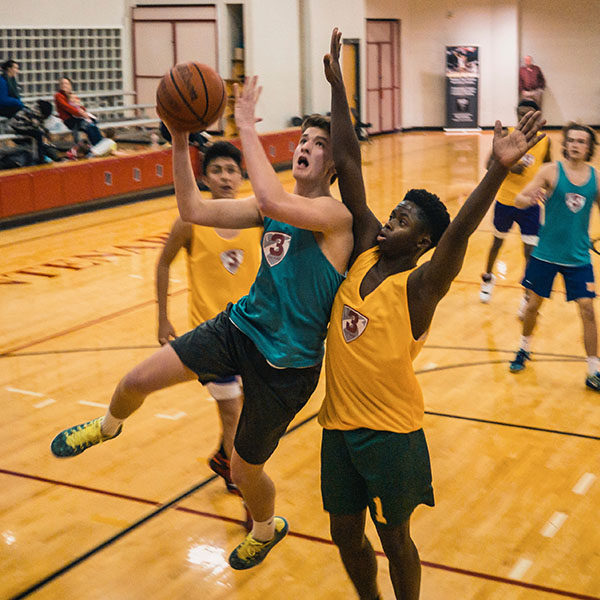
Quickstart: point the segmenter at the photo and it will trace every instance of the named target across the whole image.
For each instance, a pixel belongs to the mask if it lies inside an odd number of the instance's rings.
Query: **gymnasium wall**
[[[479,46],[481,68],[480,89],[480,125],[491,125],[498,118],[505,122],[512,122],[514,118],[514,107],[517,96],[518,40],[517,2],[513,0],[472,0],[468,3],[455,1],[441,3],[436,0],[367,0],[367,18],[396,18],[401,20],[401,64],[402,124],[404,128],[419,127],[439,127],[445,124],[445,45],[465,45],[470,44]]]
[[[570,3],[542,0],[471,0],[467,3],[457,0],[442,2],[435,0],[366,0],[366,18],[396,18],[401,20],[402,96],[402,127],[439,127],[444,125],[444,46],[458,44],[475,44],[480,46],[481,70],[480,93],[480,125],[491,126],[496,118],[512,123],[518,94],[518,69],[522,55],[531,54],[544,71],[548,85],[544,101],[544,113],[550,125],[561,125],[573,118],[591,124],[600,125],[600,79],[598,67],[600,63],[600,2],[596,0],[579,0]]]
[[[259,81],[263,88],[256,114],[264,120],[257,125],[257,130],[265,132],[290,126],[290,118],[300,114],[300,60],[299,15],[296,0],[261,0],[257,2],[247,2],[244,8],[245,60],[246,75],[259,75]]]
[[[521,0],[521,46],[523,55],[530,54],[543,70],[547,83],[544,99],[544,111],[549,123],[563,124],[571,120],[580,120],[586,124],[600,125],[600,0],[578,0],[574,2],[549,2],[545,0]]]
[[[223,73],[228,74],[231,41],[225,29],[228,4],[243,4],[244,10],[246,72],[260,74],[264,92],[258,109],[265,122],[258,126],[261,131],[277,130],[288,126],[290,117],[296,114],[329,111],[329,91],[323,76],[321,57],[327,49],[330,29],[335,25],[341,28],[345,37],[361,39],[362,89],[363,107],[365,95],[365,18],[396,18],[401,20],[402,127],[440,127],[444,125],[444,47],[453,44],[475,44],[481,47],[480,124],[489,127],[496,118],[512,123],[517,95],[517,73],[521,55],[530,53],[549,79],[544,111],[550,125],[560,125],[573,117],[592,124],[600,124],[600,79],[597,66],[600,62],[600,0],[584,0],[568,3],[542,0],[388,0],[214,0],[219,18],[219,64]],[[123,28],[125,88],[132,89],[131,40],[130,16],[132,6],[138,4],[200,4],[189,0],[104,0],[100,2],[69,0],[38,1],[0,2],[0,22],[5,26],[117,26]]]
[[[364,42],[366,33],[365,12],[364,0],[346,0],[342,1],[326,0],[300,0],[299,4],[305,19],[304,43],[306,50],[306,58],[304,79],[310,91],[304,109],[305,113],[319,112],[324,113],[329,112],[331,103],[329,85],[325,80],[323,68],[323,56],[329,49],[331,32],[334,26],[338,27],[346,38],[357,38]],[[361,42],[361,63],[363,71],[361,75],[362,89],[362,96],[365,97],[364,70],[366,51],[366,44]]]

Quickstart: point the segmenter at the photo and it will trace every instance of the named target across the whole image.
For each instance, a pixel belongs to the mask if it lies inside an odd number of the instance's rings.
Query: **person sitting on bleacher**
[[[73,93],[71,80],[65,76],[59,80],[59,87],[54,97],[56,107],[58,115],[69,129],[73,132],[73,137],[76,144],[79,140],[79,132],[82,131],[86,134],[91,144],[95,145],[104,137],[96,125],[94,116],[86,111],[85,107],[81,104],[79,98]]]
[[[16,113],[25,108],[25,106],[21,100],[16,77],[19,71],[19,66],[16,61],[9,59],[0,65],[2,72],[0,75],[0,116],[9,118],[13,117]]]
[[[41,164],[48,163],[58,160],[58,153],[51,141],[49,132],[44,124],[45,120],[52,114],[52,107],[51,103],[43,100],[38,100],[35,109],[26,107],[18,111],[9,121],[9,127],[18,135],[27,138],[32,138],[35,142],[32,153],[36,164]],[[15,141],[18,146],[18,140]]]

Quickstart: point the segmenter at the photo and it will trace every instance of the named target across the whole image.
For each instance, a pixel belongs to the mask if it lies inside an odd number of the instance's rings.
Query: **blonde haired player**
[[[162,346],[177,337],[173,326],[168,317],[168,292],[170,265],[182,247],[186,252],[189,293],[188,298],[189,320],[192,329],[214,317],[225,308],[229,302],[235,302],[247,293],[256,277],[261,259],[260,242],[263,228],[232,229],[206,227],[184,222],[179,216],[174,223],[157,264],[156,275],[156,290],[158,305],[158,341]],[[216,402],[222,428],[221,446],[209,461],[210,468],[223,478],[229,491],[239,494],[238,490],[231,480],[230,465],[234,437],[242,407],[243,395],[238,377],[233,376],[206,384],[207,389]],[[242,181],[241,152],[232,143],[221,141],[208,146],[204,152],[202,168],[202,181],[209,188],[212,198],[235,198]]]

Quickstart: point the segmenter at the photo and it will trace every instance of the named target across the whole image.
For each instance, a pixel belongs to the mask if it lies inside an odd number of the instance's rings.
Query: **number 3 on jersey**
[[[279,232],[266,232],[263,237],[262,244],[264,256],[271,267],[281,262],[289,250],[291,236],[287,234]]]
[[[342,331],[345,341],[348,343],[358,338],[364,331],[368,323],[368,318],[346,305],[344,305],[342,315]]]

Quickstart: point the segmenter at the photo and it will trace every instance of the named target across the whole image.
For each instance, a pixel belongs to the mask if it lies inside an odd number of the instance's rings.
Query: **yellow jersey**
[[[192,327],[212,318],[225,309],[229,302],[235,302],[243,296],[247,294],[256,277],[261,259],[261,246],[262,228],[242,229],[233,239],[226,239],[217,234],[214,228],[193,225],[193,233],[190,251],[187,256],[187,265],[189,292],[189,311],[190,323]]]
[[[498,191],[496,197],[496,201],[508,206],[514,206],[516,196],[532,179],[543,163],[549,147],[549,138],[545,137],[530,149],[521,159],[518,164],[524,164],[525,168],[521,175],[515,173],[509,172]],[[510,126],[508,129],[509,133],[515,130]]]
[[[359,290],[363,278],[379,257],[378,246],[361,253],[352,266],[345,281],[341,284],[334,301],[327,338],[325,366],[326,380],[326,393],[318,418],[320,424],[327,429],[351,430],[361,428],[402,433],[411,432],[422,428],[424,413],[423,395],[411,363],[424,345],[426,333],[418,340],[413,340],[407,297],[407,279],[414,269],[387,277],[375,290],[362,299]]]

